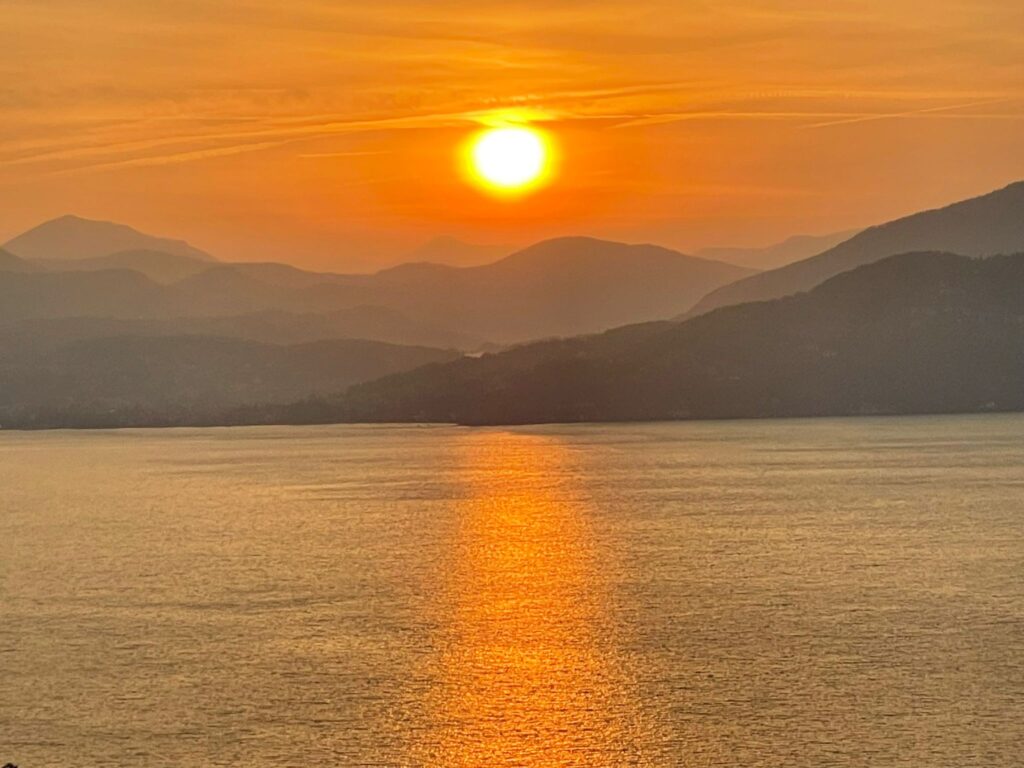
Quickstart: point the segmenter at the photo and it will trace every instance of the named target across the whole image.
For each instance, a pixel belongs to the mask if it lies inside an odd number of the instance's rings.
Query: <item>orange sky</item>
[[[424,240],[443,233],[478,242],[523,244],[555,234],[587,234],[680,247],[767,243],[798,232],[820,233],[860,226],[982,192],[1024,177],[1024,5],[1018,0],[593,0],[544,1],[388,0],[379,3],[305,0],[0,0],[0,239],[63,212],[118,220],[158,234],[177,235],[226,258],[275,259],[344,271],[392,263]],[[524,109],[558,137],[563,160],[559,177],[541,193],[515,201],[494,199],[466,185],[456,163],[457,148],[489,110]]]

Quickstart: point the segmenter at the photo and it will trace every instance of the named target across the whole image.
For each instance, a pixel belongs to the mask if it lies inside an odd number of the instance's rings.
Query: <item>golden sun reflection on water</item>
[[[643,764],[630,750],[630,732],[637,727],[637,711],[627,685],[626,668],[617,650],[602,572],[604,553],[594,530],[586,495],[567,449],[556,440],[513,434],[479,433],[467,437],[464,474],[466,494],[462,503],[439,605],[440,645],[437,661],[439,683],[430,703],[428,732],[416,751],[417,764],[452,766],[547,766]]]

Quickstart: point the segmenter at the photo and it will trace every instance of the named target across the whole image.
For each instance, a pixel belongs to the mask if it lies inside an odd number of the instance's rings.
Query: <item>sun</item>
[[[501,195],[519,195],[537,188],[545,183],[551,174],[553,162],[552,141],[546,133],[530,126],[511,126],[486,129],[472,137],[467,147],[467,169],[472,180],[489,191]]]

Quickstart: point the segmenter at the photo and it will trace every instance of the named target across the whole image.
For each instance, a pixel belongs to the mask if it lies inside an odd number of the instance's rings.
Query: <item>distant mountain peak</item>
[[[450,266],[474,266],[491,262],[511,253],[516,248],[502,244],[481,244],[469,243],[451,235],[443,234],[431,238],[408,254],[407,261],[414,263],[426,262]]]
[[[76,260],[103,257],[120,252],[141,250],[156,251],[202,261],[216,261],[213,256],[192,246],[183,240],[149,235],[124,224],[87,218],[72,214],[66,214],[42,223],[9,241],[3,247],[21,258],[35,260]]]

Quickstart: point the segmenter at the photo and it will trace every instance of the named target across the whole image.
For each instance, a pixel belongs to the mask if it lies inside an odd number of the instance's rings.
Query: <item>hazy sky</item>
[[[555,234],[580,233],[689,248],[713,244],[762,244],[797,232],[820,233],[869,224],[988,190],[1024,177],[1024,4],[1018,0],[568,0],[379,0],[0,0],[0,239],[62,212],[119,220],[158,234],[176,235],[226,258],[277,258],[340,270],[388,263],[434,234],[451,234],[473,242],[524,243]],[[465,184],[454,162],[457,148],[487,111],[525,109],[556,135],[564,156],[560,176],[545,191],[516,202],[489,199]]]

